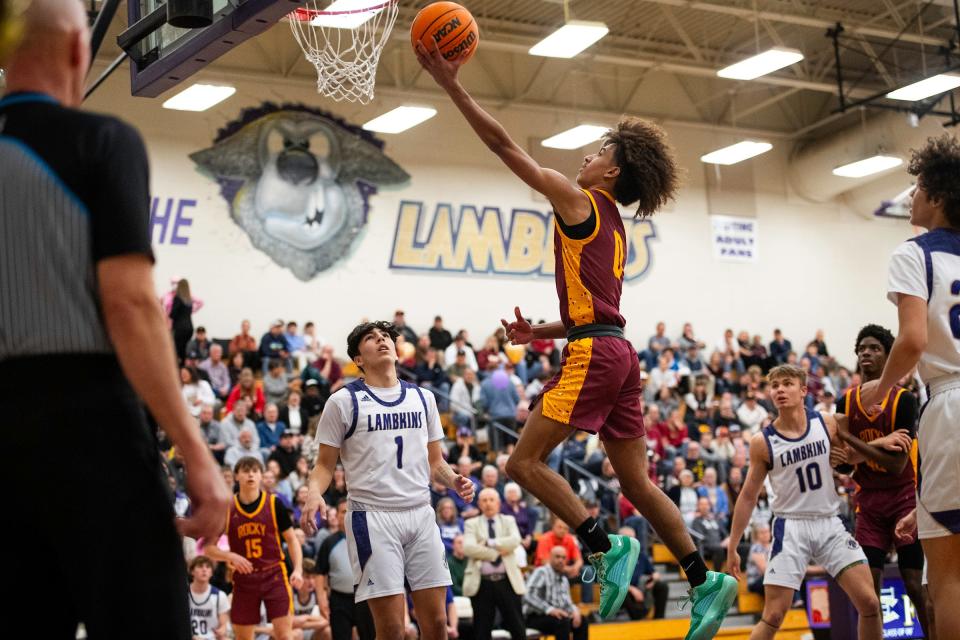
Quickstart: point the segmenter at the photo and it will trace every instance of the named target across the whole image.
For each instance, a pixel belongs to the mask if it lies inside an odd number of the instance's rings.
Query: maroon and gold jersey
[[[890,434],[898,428],[898,412],[902,412],[901,403],[913,400],[905,389],[895,385],[881,404],[879,413],[870,416],[864,409],[860,400],[860,385],[847,390],[841,407],[848,417],[850,432],[865,442],[870,442]],[[876,490],[895,489],[915,483],[916,440],[914,440],[910,455],[911,463],[907,464],[901,473],[895,474],[886,471],[872,460],[857,464],[854,478],[861,488],[867,490]]]
[[[254,568],[255,573],[271,569],[283,564],[284,558],[277,519],[277,500],[275,495],[265,492],[261,492],[258,504],[253,513],[246,513],[240,506],[239,499],[236,495],[228,510],[227,531],[230,549],[250,561]]]
[[[589,324],[603,324],[623,327],[625,322],[620,313],[620,301],[627,249],[624,226],[618,209],[612,196],[604,190],[596,189],[582,190],[589,198],[596,216],[595,228],[589,236],[581,240],[570,238],[563,231],[559,222],[555,226],[554,238],[556,282],[560,305],[560,313],[563,324],[567,328]]]

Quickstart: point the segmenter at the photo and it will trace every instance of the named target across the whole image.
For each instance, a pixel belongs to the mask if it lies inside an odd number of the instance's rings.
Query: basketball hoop
[[[317,89],[319,93],[335,100],[367,103],[373,98],[376,69],[382,51],[398,14],[398,0],[337,0],[331,4],[324,0],[307,0],[304,6],[295,10],[288,16],[292,31],[306,58],[318,71]],[[322,3],[326,9],[319,8]]]

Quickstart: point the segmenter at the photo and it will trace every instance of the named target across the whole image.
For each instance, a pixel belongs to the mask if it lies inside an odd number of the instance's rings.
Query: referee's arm
[[[125,375],[159,424],[183,456],[187,472],[187,488],[191,499],[192,517],[178,522],[181,533],[196,538],[216,539],[222,530],[228,503],[228,494],[220,472],[182,398],[178,382],[172,340],[154,292],[151,257],[142,254],[128,253],[104,258],[97,262],[100,301],[107,331]]]

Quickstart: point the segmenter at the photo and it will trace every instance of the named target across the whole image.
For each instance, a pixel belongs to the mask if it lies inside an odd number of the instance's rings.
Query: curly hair
[[[947,220],[953,228],[960,229],[960,143],[948,133],[941,136],[928,139],[924,148],[912,150],[912,155],[908,168],[909,174],[917,176],[919,186],[923,188],[929,199],[939,201],[942,205]]]
[[[359,355],[359,345],[364,337],[375,330],[379,330],[389,335],[392,341],[396,342],[399,332],[393,323],[382,321],[375,321],[373,322],[366,322],[356,326],[349,334],[347,340],[347,350],[348,356],[352,359]]]
[[[614,129],[610,129],[604,136],[603,144],[615,144],[615,161],[621,172],[613,188],[615,200],[625,205],[638,204],[637,216],[646,217],[653,214],[670,200],[674,199],[680,183],[680,170],[673,150],[666,140],[666,132],[655,124],[637,117],[624,116]]]
[[[895,340],[895,338],[891,331],[879,325],[873,324],[868,324],[860,330],[856,338],[854,353],[856,354],[861,341],[867,337],[871,337],[880,342],[884,349],[885,354],[889,355]]]

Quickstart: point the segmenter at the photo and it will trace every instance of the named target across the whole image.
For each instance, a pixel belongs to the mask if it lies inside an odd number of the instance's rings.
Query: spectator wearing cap
[[[317,380],[313,379],[307,379],[304,384],[304,395],[302,399],[302,404],[310,418],[320,415],[324,407],[327,396],[321,388]]]
[[[737,410],[737,416],[741,425],[745,429],[752,435],[758,432],[769,418],[769,413],[757,400],[756,392],[749,391],[746,396],[745,400]]]
[[[461,376],[455,379],[450,389],[450,406],[453,421],[461,428],[468,428],[474,425],[474,412],[479,405],[481,397],[480,385],[477,380],[476,373],[465,366]]]
[[[429,331],[430,346],[442,353],[453,341],[452,335],[443,325],[443,321],[440,315],[435,316],[433,325]]]
[[[447,347],[444,353],[444,362],[448,363],[448,367],[458,363],[459,352],[463,351],[463,358],[462,363],[477,373],[478,367],[476,357],[474,352],[467,342],[465,331],[462,330],[456,334],[453,342]],[[451,374],[448,368],[448,374],[460,376],[462,373]]]
[[[418,341],[417,333],[410,327],[406,324],[405,313],[402,309],[397,309],[394,314],[393,324],[399,333],[404,336],[405,340],[411,344],[416,345]]]
[[[301,453],[300,449],[296,444],[296,433],[289,429],[284,429],[281,433],[278,444],[269,457],[269,460],[275,461],[280,465],[281,471],[281,476],[285,478],[291,473],[296,470],[297,464],[301,457]]]
[[[836,403],[834,393],[829,390],[825,390],[821,393],[820,400],[814,408],[815,411],[829,415],[836,413]]]
[[[447,458],[448,462],[452,464],[458,464],[461,459],[465,457],[470,460],[470,471],[467,475],[471,475],[481,469],[483,465],[483,459],[478,449],[474,443],[474,433],[469,427],[463,426],[458,428],[456,435],[456,443],[450,447]]]
[[[269,362],[273,359],[278,359],[282,361],[288,373],[292,371],[292,362],[290,356],[290,348],[284,330],[284,322],[280,319],[276,319],[271,325],[270,330],[262,336],[259,348],[259,354],[262,360],[263,372],[266,373],[269,367]]]
[[[194,338],[187,343],[187,351],[195,353],[198,360],[202,361],[208,358],[212,343],[208,337],[205,327],[201,326],[196,328]]]

